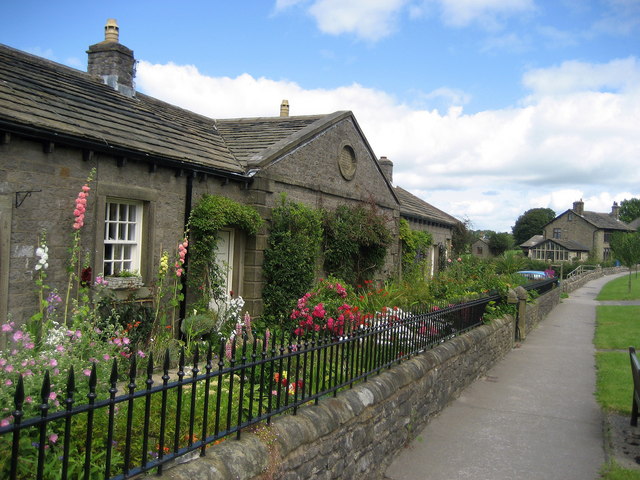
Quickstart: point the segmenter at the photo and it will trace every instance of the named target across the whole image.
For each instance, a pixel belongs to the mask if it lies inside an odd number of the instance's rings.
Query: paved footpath
[[[483,377],[464,390],[459,398],[446,407],[393,462],[387,470],[385,478],[395,480],[595,480],[604,461],[603,416],[594,396],[595,382],[594,337],[596,296],[603,285],[619,275],[613,275],[594,280],[569,295],[530,333],[522,344],[510,352]]]

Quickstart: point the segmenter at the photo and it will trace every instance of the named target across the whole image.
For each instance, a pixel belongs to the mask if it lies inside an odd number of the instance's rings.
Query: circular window
[[[342,176],[347,180],[352,180],[355,174],[356,168],[356,157],[353,148],[346,144],[341,150],[338,160],[339,168]]]

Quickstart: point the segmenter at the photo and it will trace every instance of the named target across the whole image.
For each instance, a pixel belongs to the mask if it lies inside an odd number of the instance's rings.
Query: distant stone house
[[[604,261],[611,260],[610,241],[612,233],[631,231],[633,230],[618,218],[619,208],[618,204],[614,202],[610,213],[599,213],[584,210],[584,202],[581,200],[574,203],[572,208],[559,215],[543,227],[543,239],[529,249],[529,257],[534,259],[557,262],[577,260],[585,260],[591,256],[598,261]]]
[[[481,238],[476,240],[471,246],[471,252],[473,256],[480,258],[493,258],[494,256],[490,251],[488,242],[484,239]]]
[[[110,20],[105,28],[105,40],[89,48],[88,72],[81,72],[0,44],[0,310],[0,318],[12,317],[20,321],[34,313],[38,301],[34,293],[35,251],[44,230],[49,250],[48,285],[59,290],[65,288],[73,219],[74,200],[90,172],[95,169],[81,240],[94,277],[120,270],[136,270],[147,284],[153,280],[162,250],[174,250],[181,239],[192,208],[204,194],[219,194],[255,208],[267,221],[284,191],[291,200],[332,210],[340,205],[374,204],[385,217],[394,234],[382,275],[396,274],[399,261],[398,222],[401,212],[398,194],[387,179],[353,114],[347,111],[311,116],[288,116],[288,105],[283,103],[279,117],[228,119],[210,119],[134,91],[135,60],[132,51],[118,42],[118,26]],[[262,266],[269,225],[253,238],[234,228],[224,232],[220,255],[229,260],[227,287],[245,298],[247,308],[254,316],[262,313]],[[144,286],[136,293],[143,298],[150,293]]]
[[[400,217],[406,220],[412,230],[423,231],[430,233],[432,237],[432,245],[429,257],[429,272],[431,276],[442,267],[442,263],[446,261],[451,251],[453,230],[459,220],[398,186],[394,186],[394,191],[400,203]],[[393,184],[393,162],[386,157],[380,157],[379,162],[388,181]]]

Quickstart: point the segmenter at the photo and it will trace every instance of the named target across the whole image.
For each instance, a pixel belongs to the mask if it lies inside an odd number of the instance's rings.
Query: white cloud
[[[397,19],[401,9],[407,4],[409,0],[353,0],[349,1],[339,0],[317,0],[309,9],[310,14],[316,19],[319,28],[322,32],[334,35],[345,33],[353,33],[357,36],[366,40],[375,41],[385,37],[394,32],[397,27]]]
[[[456,27],[465,27],[475,23],[487,29],[492,30],[500,28],[501,24],[501,19],[506,17],[530,12],[535,9],[533,0],[433,0],[439,2],[442,13],[442,18],[445,24]]]
[[[535,9],[533,0],[347,0],[276,0],[275,11],[281,11],[297,5],[305,7],[310,15],[316,20],[319,30],[330,35],[352,34],[367,41],[377,41],[390,35],[397,30],[399,17],[404,14],[411,20],[421,19],[431,15],[433,11],[440,11],[441,20],[447,25],[454,27],[465,27],[476,24],[487,30],[493,31],[502,29],[502,22],[509,17],[531,12]],[[500,41],[514,42],[514,38],[504,38]]]
[[[533,91],[534,95],[542,96],[580,91],[605,91],[609,90],[620,91],[640,88],[640,63],[636,57],[629,57],[624,59],[615,59],[603,64],[595,64],[577,61],[567,61],[556,67],[531,70],[524,75],[523,82],[525,86]]]
[[[376,154],[388,156],[394,163],[394,182],[455,217],[469,217],[477,228],[508,231],[519,215],[530,208],[548,207],[560,212],[571,207],[573,201],[583,198],[587,210],[608,212],[613,201],[640,196],[640,170],[637,165],[640,157],[640,89],[633,87],[633,79],[640,79],[640,65],[634,57],[601,65],[567,62],[558,67],[534,70],[525,74],[523,81],[534,93],[519,107],[466,114],[460,105],[439,111],[416,108],[400,103],[388,93],[354,84],[331,90],[305,90],[294,82],[255,78],[246,73],[235,78],[203,76],[194,66],[156,65],[141,61],[138,68],[138,88],[148,94],[214,118],[278,116],[281,99],[289,99],[292,115],[327,113],[339,110],[352,110]],[[442,88],[431,95],[446,94],[448,90]],[[598,91],[604,86],[615,91]]]

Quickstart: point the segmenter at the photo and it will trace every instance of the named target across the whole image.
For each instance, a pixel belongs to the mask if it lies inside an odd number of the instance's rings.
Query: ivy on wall
[[[406,280],[419,277],[423,279],[426,275],[426,268],[428,267],[429,255],[429,250],[432,243],[432,235],[427,232],[418,230],[412,230],[407,220],[400,218],[399,229],[399,236],[401,241],[402,253],[402,268],[403,278]]]
[[[220,268],[216,263],[215,257],[218,239],[218,231],[226,227],[232,227],[240,229],[250,235],[255,235],[263,225],[263,221],[259,214],[253,207],[241,204],[231,199],[216,195],[204,195],[190,213],[189,226],[190,241],[188,283],[194,292],[200,292],[201,296],[196,303],[196,308],[206,310],[212,297],[219,301],[227,292],[223,291],[224,279]]]
[[[271,230],[264,259],[263,272],[265,279],[265,284],[263,288],[264,316],[272,320],[288,317],[297,300],[312,287],[315,278],[316,266],[320,253],[323,235],[321,211],[290,201],[283,195],[279,206],[273,209]]]
[[[378,212],[374,205],[365,206],[361,205],[351,206],[341,205],[333,212],[326,211],[324,217],[324,268],[327,274],[337,277],[353,285],[360,284],[369,279],[383,266],[387,251],[392,239],[385,217]]]

